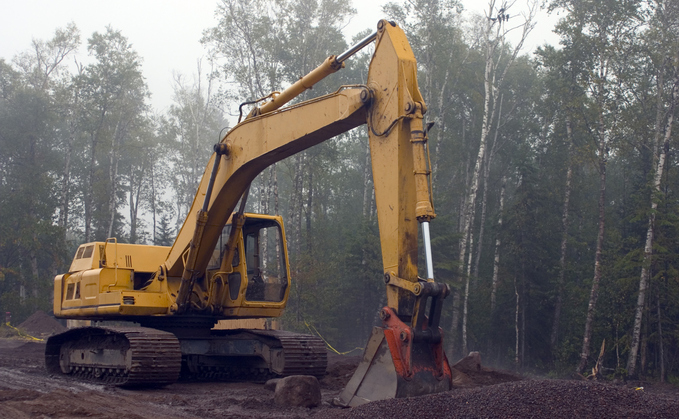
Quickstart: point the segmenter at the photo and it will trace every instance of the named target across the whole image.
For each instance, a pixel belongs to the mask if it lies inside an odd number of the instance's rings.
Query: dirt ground
[[[343,409],[331,406],[330,401],[338,395],[350,378],[361,357],[329,355],[328,374],[321,381],[323,405],[315,408],[283,408],[274,404],[272,391],[266,390],[262,384],[213,382],[179,382],[160,389],[129,390],[108,386],[79,383],[69,379],[49,376],[44,369],[44,343],[15,335],[5,330],[0,342],[0,414],[4,418],[203,418],[207,417],[246,418],[390,418],[397,417],[440,418],[446,417],[523,418],[615,417],[630,418],[678,418],[679,392],[678,387],[644,384],[644,390],[638,389],[639,383],[619,385],[583,381],[523,379],[507,372],[496,371],[473,363],[458,364],[454,373],[455,388],[449,392],[414,398],[379,401],[351,409]]]

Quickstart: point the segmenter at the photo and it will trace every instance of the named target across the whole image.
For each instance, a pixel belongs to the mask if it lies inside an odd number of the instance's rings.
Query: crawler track
[[[325,376],[327,364],[327,355],[324,342],[315,336],[300,334],[284,331],[270,331],[237,329],[235,330],[217,330],[208,338],[210,350],[203,352],[193,352],[190,345],[182,345],[184,360],[183,378],[194,380],[246,381],[263,382],[270,378],[293,375],[313,375],[319,377]]]
[[[327,353],[325,344],[321,339],[314,336],[284,331],[250,331],[253,333],[261,336],[272,337],[279,341],[282,346],[284,354],[284,367],[282,371],[276,371],[276,373],[283,376],[296,375],[310,375],[321,377],[325,375],[327,364]]]
[[[45,350],[46,367],[49,373],[71,375],[79,379],[123,386],[161,386],[173,383],[178,379],[181,367],[181,354],[178,340],[173,334],[155,329],[136,327],[88,327],[71,330],[49,338]]]
[[[122,386],[161,386],[171,384],[181,378],[203,380],[250,381],[261,382],[269,378],[293,375],[313,375],[320,378],[326,374],[327,356],[324,342],[318,337],[284,331],[242,330],[220,331],[202,338],[193,337],[187,340],[199,343],[198,348],[208,347],[214,349],[199,353],[191,352],[192,345],[186,345],[187,352],[183,354],[184,346],[173,333],[146,327],[85,327],[67,331],[48,339],[45,352],[46,368],[50,374],[71,376],[79,380]],[[245,357],[243,352],[235,353],[228,352],[233,342],[245,342],[260,351]]]

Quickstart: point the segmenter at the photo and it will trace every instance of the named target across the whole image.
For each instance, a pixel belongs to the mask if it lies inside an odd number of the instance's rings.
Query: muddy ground
[[[493,370],[470,363],[458,365],[455,375],[455,388],[449,392],[415,398],[379,401],[352,409],[342,409],[331,406],[330,401],[341,392],[361,357],[329,355],[328,374],[321,381],[323,404],[315,408],[283,408],[274,404],[272,391],[266,390],[261,383],[179,382],[160,389],[130,390],[107,386],[79,383],[69,379],[49,376],[44,369],[44,342],[32,340],[5,331],[5,337],[0,338],[0,416],[4,418],[196,418],[309,418],[385,418],[402,417],[435,418],[455,417],[464,418],[568,418],[572,417],[661,418],[679,418],[679,391],[678,387],[643,384],[644,389],[637,389],[641,383],[614,384],[582,381],[523,379],[511,373]]]

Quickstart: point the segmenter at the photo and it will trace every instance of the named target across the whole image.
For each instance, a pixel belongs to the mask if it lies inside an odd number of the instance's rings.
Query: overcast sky
[[[213,16],[218,0],[0,0],[0,58],[10,61],[17,53],[29,49],[32,38],[45,40],[52,37],[56,28],[63,28],[70,22],[74,22],[81,32],[82,44],[80,55],[84,60],[86,41],[94,31],[103,32],[108,24],[122,32],[143,59],[143,72],[152,95],[151,103],[157,112],[162,112],[171,104],[173,72],[189,75],[196,73],[197,60],[205,56],[205,51],[199,42],[203,30],[217,24]],[[351,0],[358,12],[346,29],[348,39],[356,33],[366,28],[373,28],[381,17],[381,6],[388,0]],[[557,18],[542,13],[525,51],[531,51],[537,46],[547,43],[555,45],[559,40],[550,32]],[[484,1],[463,0],[466,9],[465,13],[483,13]],[[518,0],[513,8],[517,12],[525,8],[523,0]],[[342,51],[328,51],[336,54]]]

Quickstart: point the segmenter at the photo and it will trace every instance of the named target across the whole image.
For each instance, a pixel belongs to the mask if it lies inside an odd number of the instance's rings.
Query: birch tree
[[[590,352],[592,330],[602,272],[606,202],[606,172],[609,153],[620,122],[616,110],[616,77],[620,77],[622,69],[615,61],[621,58],[620,51],[624,51],[632,42],[639,24],[638,10],[639,2],[632,0],[623,2],[611,1],[559,1],[552,2],[552,8],[564,8],[568,14],[557,26],[557,31],[573,61],[584,67],[578,80],[591,99],[591,106],[594,120],[588,121],[592,135],[596,140],[596,155],[599,177],[598,226],[593,277],[585,324],[582,348],[576,372],[581,373],[585,368]]]
[[[565,163],[565,179],[561,209],[561,238],[559,250],[560,254],[556,284],[556,292],[550,337],[550,348],[553,356],[555,356],[560,327],[565,288],[571,205],[571,197],[576,149],[574,134],[574,120],[581,119],[577,110],[582,108],[584,96],[582,90],[578,84],[579,71],[585,71],[562,50],[557,50],[551,47],[539,48],[538,52],[546,71],[547,85],[549,94],[544,106],[549,107],[555,129],[559,134],[554,141],[565,142],[566,146],[564,159]]]
[[[219,136],[228,126],[219,107],[215,93],[214,79],[210,78],[204,70],[202,60],[197,60],[196,72],[192,77],[174,73],[173,86],[173,101],[164,117],[160,122],[160,128],[162,140],[170,150],[169,163],[174,174],[170,179],[175,197],[173,201],[175,205],[176,226],[180,227],[186,217],[194,198],[207,161],[212,152],[212,146],[220,140]]]
[[[13,156],[25,164],[27,172],[33,172],[32,176],[35,180],[35,192],[41,191],[40,184],[48,190],[52,181],[42,178],[47,176],[58,177],[56,173],[47,173],[47,166],[42,171],[40,166],[45,164],[42,160],[46,155],[39,148],[46,147],[54,148],[51,152],[58,153],[62,141],[68,142],[68,136],[60,135],[62,126],[49,119],[57,117],[52,109],[56,109],[66,104],[60,102],[69,82],[69,75],[64,61],[75,53],[80,43],[79,31],[72,22],[64,28],[58,28],[50,40],[32,39],[31,49],[17,55],[13,60],[14,66],[19,72],[22,87],[17,89],[16,105],[26,112],[23,123],[30,121],[36,126],[30,129],[26,127],[20,128],[18,132],[26,130],[21,136],[15,139],[27,144],[26,152]],[[32,296],[37,298],[39,293],[41,272],[39,270],[40,234],[37,228],[45,214],[41,214],[37,199],[45,199],[44,195],[29,193],[25,205],[26,217],[31,225],[20,240],[25,243],[30,274],[29,283]],[[23,301],[26,296],[22,282],[20,295]]]
[[[108,27],[104,33],[95,32],[88,41],[88,51],[95,61],[87,66],[78,81],[83,97],[83,130],[89,138],[86,183],[84,191],[85,221],[85,240],[90,241],[95,237],[102,240],[108,237],[121,236],[122,219],[117,210],[122,201],[119,197],[122,179],[119,175],[121,152],[121,146],[129,140],[129,136],[133,129],[141,124],[145,115],[148,91],[141,72],[141,59],[121,32]]]
[[[537,9],[537,2],[529,3],[527,13],[522,16],[523,21],[516,26],[512,27],[513,22],[510,13],[510,8],[514,3],[497,6],[495,0],[490,0],[482,23],[483,29],[482,45],[485,55],[484,90],[484,105],[481,131],[478,152],[467,191],[459,247],[459,279],[466,278],[464,289],[464,309],[462,315],[462,338],[461,345],[462,353],[467,353],[467,324],[469,289],[469,275],[465,275],[465,264],[475,212],[480,173],[485,156],[488,137],[495,118],[499,110],[498,103],[500,91],[507,73],[522,48],[525,41],[535,25],[534,20]],[[506,43],[507,34],[516,29],[521,30],[521,35],[516,45],[510,50],[508,58],[503,56],[507,52]],[[455,336],[459,319],[458,311],[461,297],[459,292],[455,292],[453,299],[453,327],[451,335]]]
[[[33,40],[31,49],[17,55],[10,65],[0,58],[0,215],[0,303],[6,309],[22,315],[40,309],[47,309],[52,275],[63,255],[64,245],[63,229],[53,223],[57,201],[54,191],[58,184],[62,161],[61,156],[65,127],[57,112],[61,91],[68,82],[68,73],[63,62],[78,46],[78,30],[72,25],[64,29],[58,29],[49,41]]]
[[[491,329],[496,329],[495,328],[496,320],[497,317],[496,312],[497,292],[499,283],[500,257],[501,240],[499,233],[496,237],[494,248],[493,270],[491,286],[490,309]],[[498,218],[497,222],[498,232],[502,227],[502,217],[504,208],[506,185],[506,177],[503,177],[501,183],[501,188],[499,202]],[[493,348],[492,330],[491,331],[491,339],[489,339],[489,350]]]
[[[77,139],[79,122],[78,107],[78,91],[74,87],[71,74],[66,70],[69,59],[74,57],[80,44],[80,32],[74,23],[70,23],[64,28],[58,28],[55,32],[53,38],[47,41],[35,39],[32,40],[31,50],[21,53],[14,58],[14,63],[23,72],[27,82],[37,89],[51,95],[56,104],[59,114],[68,124],[67,135],[60,137],[62,143],[58,145],[65,153],[61,178],[60,203],[58,225],[66,231],[71,203],[71,167],[74,144]],[[82,67],[76,63],[76,68],[81,69]]]
[[[667,156],[670,151],[670,142],[673,127],[675,110],[679,101],[679,53],[677,39],[679,32],[679,7],[672,2],[660,0],[654,3],[656,13],[651,31],[657,36],[650,35],[650,39],[663,50],[675,51],[672,57],[662,53],[654,58],[657,62],[656,95],[656,117],[654,127],[654,131],[652,159],[653,166],[651,190],[651,200],[643,256],[630,349],[626,368],[628,376],[635,377],[644,309],[646,304],[646,296],[650,282],[652,263],[655,222],[661,183],[665,169]],[[666,70],[670,75],[669,86],[665,86],[665,74]],[[670,91],[666,96],[665,90]],[[660,307],[658,302],[658,312]]]

